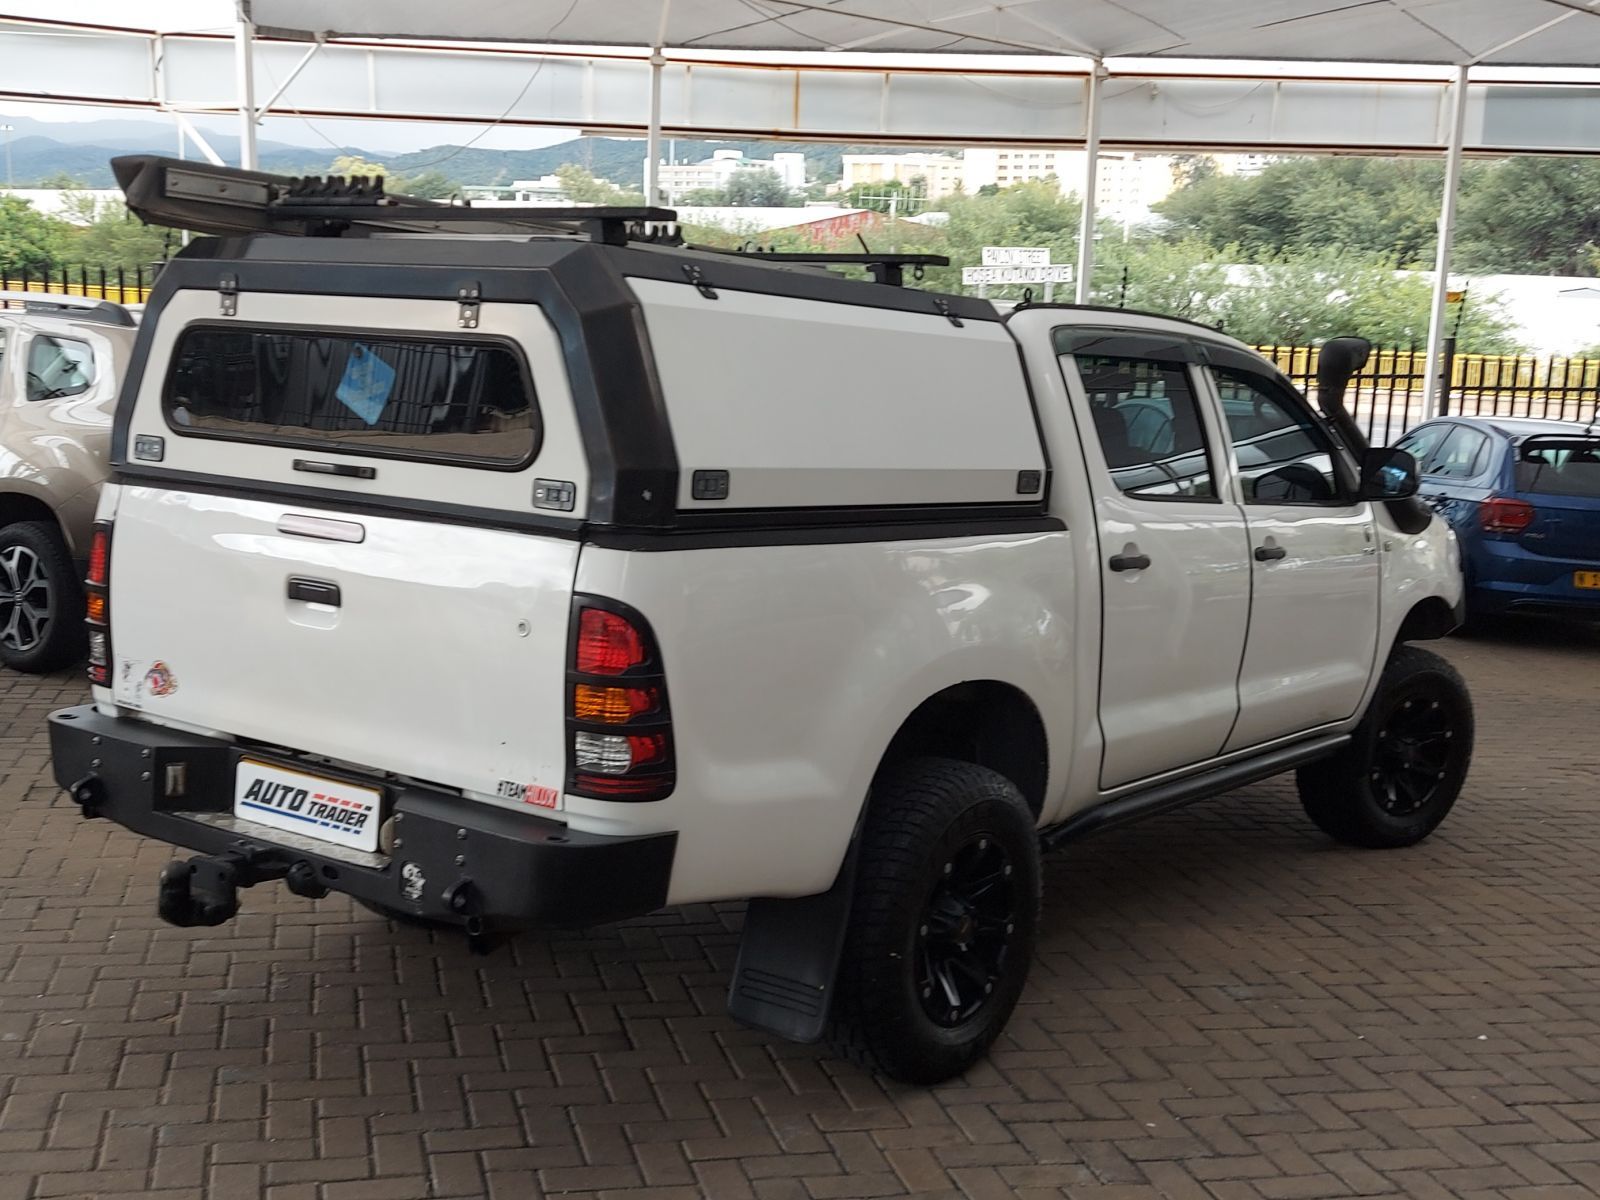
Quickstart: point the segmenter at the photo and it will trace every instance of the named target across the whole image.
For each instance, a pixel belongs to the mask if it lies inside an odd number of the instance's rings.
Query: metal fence
[[[0,291],[33,292],[79,296],[128,304],[144,303],[159,267],[153,265],[128,269],[80,266],[62,268],[41,272],[20,271],[15,273],[0,271]]]
[[[1594,420],[1600,400],[1600,359],[1462,354],[1447,345],[1441,378],[1450,381],[1439,396],[1440,414],[1517,417],[1577,421]],[[1428,363],[1424,349],[1375,349],[1367,364],[1352,382],[1345,401],[1373,445],[1391,444],[1407,429],[1423,420],[1423,399]],[[1305,391],[1314,393],[1318,351],[1315,347],[1273,345],[1258,348]]]

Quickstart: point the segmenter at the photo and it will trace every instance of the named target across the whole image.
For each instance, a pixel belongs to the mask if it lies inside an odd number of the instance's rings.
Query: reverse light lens
[[[622,724],[640,715],[653,711],[658,705],[659,692],[654,688],[636,688],[606,687],[580,683],[575,686],[573,701],[575,719],[612,724]]]
[[[1535,520],[1536,512],[1532,505],[1520,500],[1497,497],[1492,497],[1481,503],[1479,513],[1481,526],[1488,533],[1517,533],[1523,531]]]
[[[643,638],[627,619],[615,613],[595,608],[586,608],[581,611],[575,666],[577,671],[585,674],[616,675],[645,662],[647,655]]]
[[[574,735],[574,764],[579,771],[592,771],[612,775],[623,775],[634,765],[629,737],[615,735],[606,735],[580,731]]]
[[[109,529],[104,526],[96,526],[93,531],[90,545],[86,583],[97,586],[107,586],[109,573]]]
[[[106,668],[109,664],[109,641],[106,632],[95,630],[90,630],[88,636],[88,651],[90,666],[97,668]]]

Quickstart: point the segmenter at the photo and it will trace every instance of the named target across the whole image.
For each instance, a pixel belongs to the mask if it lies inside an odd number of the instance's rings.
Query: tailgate
[[[123,486],[116,508],[111,561],[113,692],[117,704],[203,729],[321,755],[362,768],[396,773],[490,797],[514,795],[556,805],[565,776],[563,684],[578,541],[542,535],[145,486]]]

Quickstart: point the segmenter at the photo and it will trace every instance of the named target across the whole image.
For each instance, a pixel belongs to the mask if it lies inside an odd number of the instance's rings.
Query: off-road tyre
[[[84,627],[84,595],[77,568],[57,527],[46,521],[19,521],[0,528],[0,663],[24,673],[44,674],[73,665],[85,658],[88,640]]]
[[[1040,889],[1039,844],[1032,815],[1016,786],[993,770],[954,760],[923,758],[895,765],[875,782],[862,830],[853,904],[830,1021],[829,1040],[838,1054],[891,1078],[916,1085],[933,1084],[960,1074],[981,1058],[1009,1019],[1026,982],[1038,925]]]
[[[1459,673],[1443,658],[1419,647],[1403,645],[1393,650],[1368,711],[1357,727],[1351,742],[1334,757],[1306,765],[1297,771],[1298,792],[1307,815],[1325,833],[1346,844],[1367,848],[1393,848],[1414,845],[1428,836],[1445,818],[1458,796],[1470,766],[1474,735],[1474,717],[1469,693]]]

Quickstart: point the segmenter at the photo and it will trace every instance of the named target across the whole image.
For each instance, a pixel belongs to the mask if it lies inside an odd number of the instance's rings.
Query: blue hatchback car
[[[1469,618],[1509,614],[1544,614],[1600,621],[1600,425],[1529,419],[1466,416],[1436,419],[1410,430],[1395,444],[1415,456],[1421,477],[1420,496],[1448,521],[1460,540]]]

